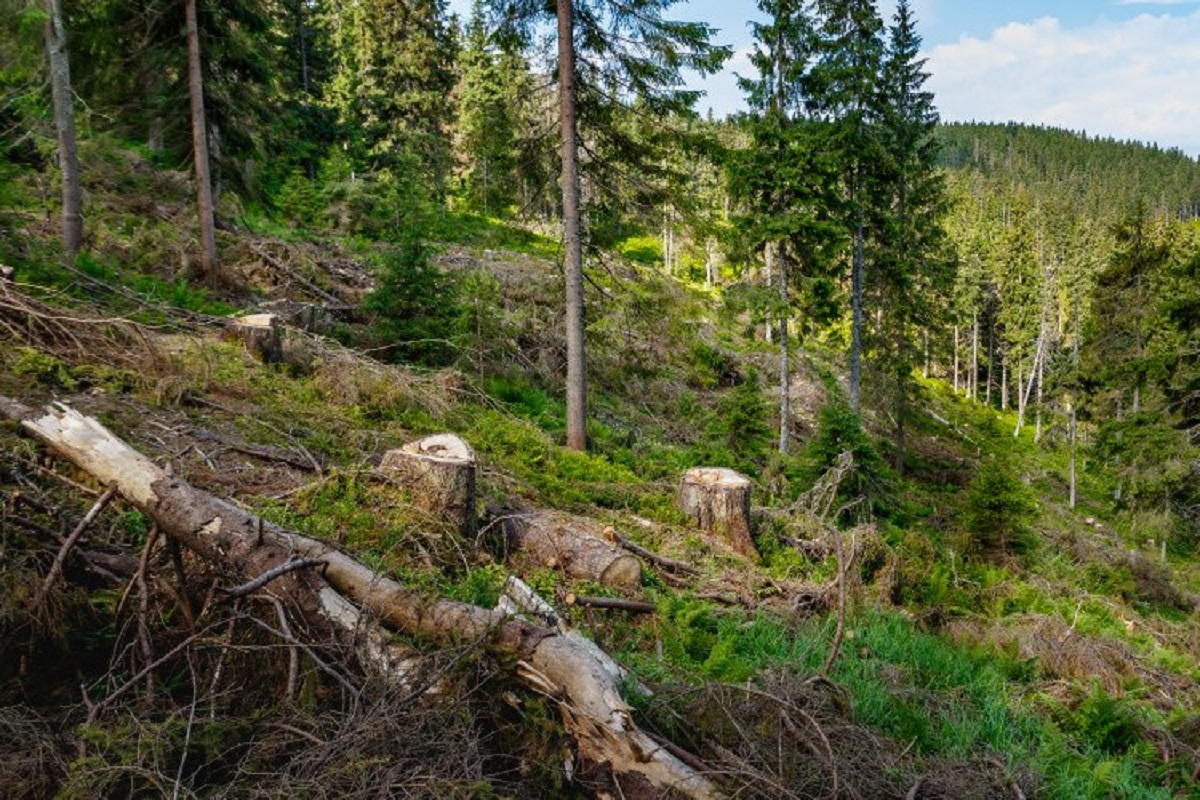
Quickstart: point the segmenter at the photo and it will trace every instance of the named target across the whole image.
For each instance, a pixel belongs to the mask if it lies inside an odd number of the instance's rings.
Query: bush
[[[459,285],[454,276],[444,273],[431,264],[427,249],[418,241],[406,240],[388,250],[381,260],[379,286],[364,300],[364,308],[375,317],[370,328],[370,335],[394,360],[419,363],[428,366],[445,366],[452,362],[458,353],[452,337],[461,314],[458,303]]]
[[[997,455],[981,463],[979,471],[968,489],[963,519],[966,530],[972,535],[974,546],[986,553],[1020,554],[1028,551],[1034,543],[1031,523],[1038,509],[1030,489],[1022,482],[1008,458]]]

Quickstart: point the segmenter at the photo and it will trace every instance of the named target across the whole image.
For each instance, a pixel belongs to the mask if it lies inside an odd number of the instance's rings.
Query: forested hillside
[[[478,1],[464,20],[435,0],[50,0],[0,3],[0,797],[525,797],[1184,798],[1200,789],[1200,163],[1177,151],[1032,126],[940,122],[909,3],[884,20],[870,0],[762,1],[744,115],[703,120],[682,76],[715,72],[730,54],[686,4],[561,0],[554,4]]]

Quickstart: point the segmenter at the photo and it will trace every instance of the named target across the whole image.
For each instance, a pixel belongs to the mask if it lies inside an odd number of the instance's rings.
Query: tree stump
[[[280,319],[274,314],[254,314],[236,318],[232,325],[232,332],[243,344],[247,351],[266,364],[278,364],[282,362],[283,354]]]
[[[522,552],[539,565],[562,570],[569,577],[590,580],[615,588],[630,590],[639,587],[641,578],[641,564],[637,557],[625,551],[605,535],[605,527],[596,521],[563,513],[541,510],[512,514],[501,518],[502,528],[510,548]]]
[[[721,536],[738,552],[752,558],[757,558],[758,554],[751,538],[750,509],[751,484],[748,478],[732,470],[724,468],[694,468],[685,473],[677,498],[678,506],[698,527]]]
[[[460,438],[452,434],[439,434],[426,437],[385,453],[381,461],[380,470],[396,477],[406,485],[410,492],[415,506],[450,521],[465,537],[474,534],[476,522],[475,508],[476,458],[470,446]]]

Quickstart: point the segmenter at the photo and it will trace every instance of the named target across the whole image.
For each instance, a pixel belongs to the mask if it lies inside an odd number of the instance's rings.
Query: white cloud
[[[1157,142],[1162,147],[1178,147],[1194,155],[1200,154],[1200,46],[1200,11],[1189,14],[1143,14],[1123,22],[1103,21],[1069,30],[1051,16],[1028,23],[1010,23],[995,30],[988,39],[964,37],[955,43],[934,46],[929,53],[930,87],[935,92],[942,115],[946,120],[1017,121],[1085,130],[1090,134]]]

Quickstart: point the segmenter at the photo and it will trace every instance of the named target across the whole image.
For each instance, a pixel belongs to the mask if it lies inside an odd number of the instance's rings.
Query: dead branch
[[[304,558],[289,560],[270,569],[251,580],[235,588],[221,590],[228,598],[239,598],[250,594],[274,580],[292,571],[320,566],[326,563],[320,559]]]
[[[61,572],[67,557],[87,527],[104,509],[117,493],[116,485],[111,485],[80,521],[60,548],[39,590],[34,602],[34,608],[42,607],[54,583]]]
[[[654,613],[656,607],[651,603],[617,598],[584,596],[579,596],[569,592],[565,598],[568,605],[594,608],[619,610],[647,614]]]
[[[669,570],[695,576],[700,575],[700,571],[691,565],[656,553],[619,534],[613,533],[614,539],[619,546],[652,563]]]

